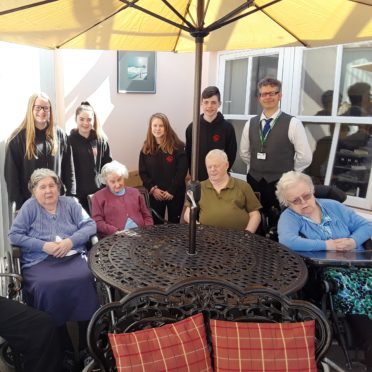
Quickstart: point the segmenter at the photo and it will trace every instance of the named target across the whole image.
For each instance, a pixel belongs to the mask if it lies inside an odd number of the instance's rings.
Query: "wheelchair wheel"
[[[14,352],[11,348],[9,344],[5,341],[0,347],[0,357],[2,360],[6,365],[8,367],[15,370],[16,371],[20,370],[21,363],[20,360],[20,355]]]

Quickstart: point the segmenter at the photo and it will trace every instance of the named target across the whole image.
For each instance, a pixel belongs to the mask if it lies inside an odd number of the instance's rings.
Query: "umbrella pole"
[[[199,148],[199,135],[200,113],[200,101],[201,85],[202,67],[203,47],[204,37],[208,34],[203,31],[198,31],[191,33],[195,38],[195,64],[194,87],[193,115],[192,132],[192,144],[191,167],[191,180],[188,186],[188,196],[192,191],[192,195],[195,202],[190,209],[189,230],[189,249],[188,254],[192,255],[196,254],[196,223],[198,211],[198,203],[200,199],[200,184],[198,180]],[[203,26],[204,0],[199,0],[197,9],[198,29],[201,30]]]
[[[200,184],[198,180],[199,149],[199,132],[200,110],[201,73],[202,67],[203,39],[202,37],[200,41],[197,36],[196,40],[195,67],[194,88],[193,117],[192,130],[192,144],[191,167],[191,180],[188,186],[188,191],[192,190],[192,195],[195,202],[190,209],[189,234],[189,249],[188,253],[192,255],[196,254],[196,223],[198,212],[198,203],[200,199]]]

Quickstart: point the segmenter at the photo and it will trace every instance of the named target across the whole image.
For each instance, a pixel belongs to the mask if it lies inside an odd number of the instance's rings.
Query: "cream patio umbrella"
[[[372,62],[367,62],[369,63],[365,63],[357,65],[351,66],[354,68],[370,72],[372,72]]]
[[[70,48],[183,52],[195,50],[195,79],[193,123],[193,144],[191,174],[191,181],[195,194],[197,194],[197,157],[202,55],[202,51],[212,51],[302,45],[308,47],[372,40],[372,0],[163,0],[41,0],[37,1],[15,0],[2,0],[0,6],[0,40],[46,48]],[[190,253],[194,253],[195,243],[195,215],[191,215],[190,234]]]

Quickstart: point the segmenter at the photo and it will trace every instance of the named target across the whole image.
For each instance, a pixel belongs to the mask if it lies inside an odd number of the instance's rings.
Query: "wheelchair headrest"
[[[338,201],[342,203],[345,201],[347,196],[345,192],[335,186],[317,185],[315,185],[315,193],[314,193],[316,198],[332,199]]]

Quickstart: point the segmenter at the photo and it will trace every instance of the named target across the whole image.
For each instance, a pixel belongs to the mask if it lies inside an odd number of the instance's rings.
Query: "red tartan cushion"
[[[185,371],[212,371],[210,356],[206,340],[206,333],[202,314],[198,314],[193,316],[172,324],[168,324],[161,327],[143,330],[131,333],[113,334],[109,333],[109,338],[116,362],[118,371],[129,371],[133,372],[138,371],[174,371],[178,372]]]
[[[315,335],[315,322],[311,321],[292,323],[247,323],[210,320],[211,331],[212,335],[212,342],[214,353],[214,371],[264,371],[268,372],[293,371],[316,371],[314,335]]]

